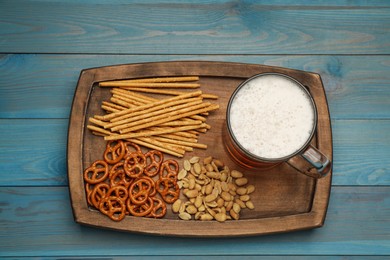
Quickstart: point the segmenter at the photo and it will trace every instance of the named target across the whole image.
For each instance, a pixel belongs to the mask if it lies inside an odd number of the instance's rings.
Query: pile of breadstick
[[[104,136],[104,140],[126,140],[148,148],[155,149],[181,158],[186,151],[191,151],[195,148],[207,149],[207,145],[198,143],[198,137],[200,133],[205,133],[211,126],[206,123],[206,117],[210,111],[218,109],[219,105],[204,101],[204,99],[215,99],[219,97],[211,94],[205,94],[200,90],[187,90],[199,88],[198,77],[189,76],[169,77],[99,82],[99,87],[112,87],[110,101],[103,101],[101,107],[107,113],[103,115],[96,115],[90,118],[88,127],[94,134]],[[185,87],[186,91],[171,90]],[[154,97],[139,93],[153,93]],[[164,97],[155,98],[157,94],[163,95]]]

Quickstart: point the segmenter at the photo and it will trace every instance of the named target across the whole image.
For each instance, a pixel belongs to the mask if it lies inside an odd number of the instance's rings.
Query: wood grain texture
[[[332,119],[390,119],[390,94],[388,84],[390,80],[390,63],[387,56],[340,56],[288,55],[222,56],[194,55],[184,56],[177,55],[169,56],[154,55],[150,56],[129,55],[4,55],[0,56],[0,107],[0,118],[68,118],[75,88],[81,69],[108,65],[160,61],[185,60],[226,61],[270,65],[314,72],[321,75],[327,96]]]
[[[194,260],[205,260],[203,259],[212,260],[255,260],[259,259],[259,256],[221,256],[205,255],[201,256],[197,255],[185,256],[181,255],[177,256],[176,255],[156,256],[142,256],[139,255],[135,256],[112,256],[108,257],[104,256],[94,256],[93,259],[100,260],[135,260],[143,260],[147,259],[164,260],[173,260],[180,259],[180,260],[184,258]],[[261,256],[261,260],[310,260],[314,258],[320,260],[383,260],[385,256],[334,256],[302,255],[296,256],[276,255],[271,256]],[[84,259],[87,260],[91,260],[91,256],[71,256],[67,255],[65,256],[56,256],[34,257],[16,257],[18,259],[22,259],[26,258],[30,259],[57,260],[59,259],[64,260],[80,260]],[[2,257],[2,259],[15,259],[15,257],[6,257]]]
[[[40,186],[53,185],[67,185],[66,166],[67,120],[32,120],[16,119],[14,120],[0,120],[0,140],[1,145],[0,154],[0,174],[2,180],[0,186],[25,186],[36,185]]]
[[[68,120],[62,119],[52,120],[40,119],[32,120],[16,119],[8,120],[3,118],[0,122],[0,141],[2,149],[0,149],[0,186],[60,186],[68,184],[66,173],[66,149]],[[390,146],[390,120],[333,120],[332,124],[334,155],[333,176],[332,185],[390,185],[390,177],[388,173],[390,166],[389,156]]]
[[[0,238],[0,256],[7,256],[104,256],[108,257],[113,256],[179,255],[183,256],[192,255],[210,255],[214,256],[231,255],[320,255],[390,255],[390,245],[388,241],[390,226],[388,215],[390,202],[390,187],[335,187],[332,192],[327,224],[320,229],[275,235],[233,239],[179,238],[142,235],[117,232],[81,226],[73,222],[71,210],[69,205],[68,188],[64,187],[50,187],[43,189],[39,187],[0,187],[0,222],[2,229],[2,234]]]
[[[99,5],[94,3],[56,2],[2,1],[0,31],[0,48],[2,52],[15,53],[111,53],[134,54],[281,54],[377,54],[390,54],[390,47],[388,43],[390,18],[388,6],[357,6],[349,3],[346,7],[329,6],[325,4],[313,6],[293,5],[262,5],[254,1],[229,1],[202,3],[192,2],[178,3],[144,3]]]
[[[0,257],[7,259],[96,259],[242,259],[338,259],[390,259],[389,225],[390,185],[389,171],[390,93],[389,89],[390,17],[390,0],[322,0],[318,1],[296,0],[233,1],[229,0],[84,0],[25,0],[17,1],[5,0],[0,2],[0,154]],[[69,112],[80,69],[106,65],[167,60],[208,60],[240,62],[278,66],[315,72],[322,76],[328,98],[331,113],[334,144],[333,186],[326,224],[322,229],[269,236],[234,239],[181,239],[122,233],[79,226],[73,222],[68,193],[66,170],[66,140]]]

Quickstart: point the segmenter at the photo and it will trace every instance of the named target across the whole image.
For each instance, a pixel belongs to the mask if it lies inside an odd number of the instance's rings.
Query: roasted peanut
[[[193,164],[194,164],[199,162],[200,160],[200,158],[196,156],[193,157],[188,161]]]
[[[190,171],[191,167],[191,164],[188,160],[184,160],[183,164],[185,164],[183,166],[186,171]]]
[[[245,204],[248,209],[254,209],[254,203],[253,205],[252,201],[247,201]]]
[[[227,218],[225,213],[221,212],[221,213],[214,214],[216,215],[214,216],[217,221],[222,222],[226,221]]]
[[[191,215],[189,213],[185,212],[181,212],[180,214],[179,212],[179,218],[181,218],[183,220],[190,220],[191,219]]]
[[[230,173],[233,178],[242,178],[243,176],[244,175],[240,172],[236,170],[232,170]]]
[[[182,202],[179,198],[178,200],[175,201],[172,206],[172,210],[174,213],[178,213],[180,208],[180,206]]]
[[[235,184],[238,186],[243,186],[247,184],[248,182],[247,178],[241,177],[243,178],[239,178],[235,180]]]
[[[184,167],[179,172],[178,178],[180,183],[179,185],[184,188],[182,191],[187,198],[186,202],[178,201],[172,207],[173,212],[179,213],[179,218],[185,220],[195,219],[196,220],[216,220],[220,222],[224,222],[231,219],[236,220],[240,218],[241,209],[246,208],[253,209],[254,205],[250,200],[249,194],[255,191],[254,185],[248,185],[248,179],[244,177],[244,174],[239,171],[235,170],[230,171],[229,167],[225,165],[222,161],[215,159],[211,156],[203,159],[203,162],[199,157],[195,156],[190,159],[183,161]]]
[[[192,190],[188,190],[185,194],[188,198],[193,198],[197,197],[199,193],[198,190],[194,190],[196,189]]]

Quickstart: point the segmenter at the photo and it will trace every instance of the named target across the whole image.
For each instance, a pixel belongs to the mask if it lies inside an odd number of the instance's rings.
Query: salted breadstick
[[[134,92],[123,89],[118,88],[114,88],[112,91],[112,93],[115,89],[115,93],[116,93],[119,95],[123,93],[126,97],[134,98],[135,99],[140,101],[141,100],[145,101],[143,102],[145,103],[156,102],[160,100],[156,99],[142,95],[134,93]],[[192,119],[199,120],[200,120],[204,122],[207,120],[205,118],[198,115],[196,115],[191,117]],[[123,118],[111,120],[114,122],[114,121],[118,121],[128,117],[130,117],[130,115],[123,115]],[[188,92],[180,92],[180,94],[178,92],[178,95],[184,95],[188,94]],[[203,98],[203,94],[202,94],[199,96]]]
[[[132,118],[143,115],[153,113],[162,113],[168,109],[175,107],[179,109],[184,106],[188,106],[189,103],[194,103],[192,102],[201,103],[202,99],[198,97],[194,97],[196,98],[191,98],[179,100],[174,101],[145,109],[140,111],[138,111],[124,115],[114,118],[111,121],[113,126],[118,125],[122,124]]]
[[[143,88],[131,88],[132,91],[150,93],[160,94],[169,95],[181,95],[186,93],[186,92],[171,90],[161,89]],[[218,99],[218,96],[213,94],[201,94],[202,98],[207,99]]]
[[[197,104],[191,104],[191,106],[161,114],[155,116],[132,122],[123,124],[115,127],[111,130],[113,131],[117,131],[118,129],[120,133],[124,133],[132,131],[136,131],[134,130],[126,130],[141,125],[146,127],[143,127],[135,130],[137,130],[158,125],[161,123],[169,122],[178,119],[183,118],[181,117],[177,118],[173,118],[178,115],[184,114],[190,111],[195,111],[199,109],[207,107],[211,105],[210,103],[201,103]],[[151,124],[149,125],[146,124]]]
[[[99,126],[103,127],[108,123],[103,121],[102,121],[98,119],[91,117],[89,118],[89,122],[90,122]]]
[[[113,93],[112,98],[115,98],[123,101],[132,106],[138,106],[146,104],[144,103],[146,102],[141,102],[127,97],[122,95],[114,94]]]
[[[201,95],[203,97],[201,98],[208,99],[218,99],[218,96],[213,94],[209,94],[206,93]]]
[[[197,83],[156,83],[136,82],[101,82],[98,86],[105,87],[115,87],[130,88],[135,87],[140,88],[138,87],[151,88],[199,88],[201,84]]]
[[[198,120],[185,121],[181,120],[176,120],[178,121],[173,121],[160,124],[160,126],[179,126],[192,125],[200,123],[202,123],[202,121]]]
[[[152,83],[171,82],[178,82],[195,81],[199,80],[199,76],[182,76],[178,77],[162,77],[150,78],[134,79],[124,80],[112,81],[100,82],[99,85],[103,83],[103,84],[109,82],[137,82]]]
[[[159,137],[163,137],[171,139],[185,141],[189,142],[193,142],[196,143],[197,141],[197,139],[195,138],[183,136],[178,133],[188,133],[186,132],[175,132],[177,133],[168,134],[156,135]]]
[[[165,153],[173,155],[177,157],[183,157],[184,154],[173,151],[170,149],[166,147],[162,147],[152,143],[148,142],[144,141],[146,140],[134,139],[125,139],[127,140],[137,144],[143,146],[153,149],[158,150]],[[169,147],[172,148],[172,146]]]
[[[145,104],[149,103],[151,102],[140,101],[136,99],[120,94],[114,93],[113,92],[112,97],[120,99],[136,106],[144,105]]]
[[[124,115],[117,118],[114,118],[110,121],[114,122],[123,120],[132,116],[135,114],[142,113],[144,113],[144,110],[138,112]],[[206,120],[204,117],[197,115],[193,115],[195,116],[191,116],[191,118],[196,120],[200,120],[203,122],[207,121]],[[158,106],[151,108],[149,108],[153,111],[157,110],[161,108],[165,108],[167,105],[165,106]],[[124,104],[125,100],[113,100],[116,101],[118,103]],[[156,99],[149,99],[147,98],[145,99],[146,103],[150,101],[148,100],[159,101]],[[177,100],[176,104],[183,103],[185,102],[179,100],[178,102]],[[140,94],[139,99],[142,99],[143,95],[141,95]],[[130,104],[132,103],[128,104],[126,105],[128,106],[132,105]],[[131,92],[131,95],[136,94]],[[131,91],[128,91],[124,90],[124,91],[129,92]],[[172,105],[175,104],[175,103],[172,103]],[[186,93],[182,94],[185,95]],[[150,111],[149,109],[148,112]],[[116,111],[111,111],[114,112]],[[200,96],[202,96],[201,94]],[[134,97],[136,97],[135,95]],[[138,97],[137,98],[138,100]]]
[[[132,91],[140,92],[151,93],[159,94],[172,95],[181,95],[187,93],[185,92],[178,91],[172,90],[158,89],[144,88],[131,88]]]
[[[133,100],[143,104],[159,101],[156,99],[147,97],[143,95],[136,95],[136,93],[123,89],[117,88],[113,88],[110,92],[114,95],[125,97],[125,98]]]
[[[194,125],[192,126],[188,126],[178,127],[174,128],[174,127],[168,129],[156,130],[143,131],[127,134],[118,134],[107,136],[103,139],[108,140],[114,140],[131,138],[144,137],[145,137],[170,133],[185,131],[200,128],[204,127],[201,125]]]
[[[116,131],[144,123],[149,122],[160,119],[160,118],[164,118],[184,112],[185,112],[191,109],[196,109],[202,107],[208,106],[208,104],[202,103],[202,100],[195,100],[195,101],[179,105],[166,108],[163,110],[159,110],[152,112],[146,113],[136,116],[131,117],[121,121],[113,123],[109,125],[117,124],[113,127],[110,127],[112,131]],[[195,121],[199,124],[203,121]]]
[[[188,132],[191,130],[188,130],[184,132],[175,132],[171,134],[173,135],[183,137],[196,140],[198,138],[198,134],[193,134]],[[160,124],[159,126],[155,126],[145,129],[146,130],[162,130],[169,129],[172,127],[162,127]]]
[[[187,140],[191,140],[197,142],[198,134],[196,134],[190,133],[190,130],[188,130],[184,132],[175,132],[171,134],[166,134],[172,136],[172,139],[176,139],[180,140],[184,139]],[[157,126],[159,127],[154,127],[148,128],[146,129],[155,130],[163,130],[172,128],[170,127],[165,127]],[[178,138],[174,138],[174,136],[176,137]],[[179,138],[181,139],[178,139]]]
[[[187,146],[196,148],[207,149],[207,145],[205,144],[198,143],[194,142],[189,142],[172,139],[168,138],[160,137],[157,136],[153,138],[157,140],[159,140],[158,141],[175,144]]]
[[[127,109],[114,113],[104,116],[104,120],[109,120],[114,118],[120,116],[142,110],[144,110],[151,107],[167,103],[174,101],[192,97],[200,96],[203,93],[200,91],[194,91],[196,92],[191,92],[187,94],[182,95],[173,97],[168,99],[166,99],[151,103],[136,107],[131,109]]]
[[[132,104],[129,103],[121,99],[119,99],[115,97],[111,97],[110,100],[112,102],[121,106],[126,107],[126,109],[128,109],[132,108],[137,107],[136,105]],[[115,112],[118,113],[120,112]]]
[[[117,109],[110,106],[102,105],[101,108],[107,112],[111,113],[121,111]]]
[[[107,136],[112,134],[114,133],[112,133],[108,130],[106,130],[102,128],[92,125],[87,125],[87,128],[91,130],[92,131],[99,133],[105,136]]]
[[[119,111],[127,108],[110,102],[104,101],[102,103],[102,107],[104,104],[104,106],[111,107]]]
[[[143,146],[153,149],[159,150],[159,151],[179,157],[183,157],[185,149],[181,149],[174,145],[170,145],[157,140],[141,138],[137,139],[135,138],[133,139],[126,139],[124,140],[130,141]],[[87,125],[87,128],[91,130],[95,135],[99,135],[104,137],[113,134],[109,131],[92,125]]]
[[[152,126],[159,125],[159,124],[175,120],[193,115],[199,114],[200,113],[218,109],[220,105],[209,105],[206,107],[204,107],[187,112],[176,115],[163,118],[157,120],[154,118],[155,121],[151,121],[146,123],[141,124],[121,130],[120,133],[122,133],[122,134],[138,130]]]

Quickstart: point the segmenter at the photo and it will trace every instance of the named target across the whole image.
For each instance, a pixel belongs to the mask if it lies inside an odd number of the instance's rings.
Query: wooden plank
[[[86,68],[118,64],[161,61],[186,60],[204,60],[225,61],[262,64],[315,72],[321,75],[326,91],[332,119],[376,119],[390,118],[390,92],[388,86],[390,79],[389,69],[390,65],[387,56],[314,56],[310,55],[296,56],[263,55],[257,56],[203,56],[195,55],[185,56],[175,55],[171,56],[109,55],[2,55],[0,59],[0,110],[0,118],[68,118],[77,81],[81,70]]]
[[[290,6],[297,6],[308,7],[312,6],[316,8],[320,6],[325,7],[338,6],[347,7],[355,7],[359,6],[368,7],[386,7],[390,6],[389,2],[386,0],[373,0],[369,1],[363,0],[337,0],[317,1],[297,0],[261,0],[262,5],[283,6],[283,7]],[[125,1],[121,0],[86,0],[82,3],[97,4],[101,5],[106,4],[112,5],[113,4],[178,4],[193,4],[195,1],[193,0],[174,0],[176,1],[168,0],[129,0]],[[207,5],[205,4],[217,3],[221,4],[231,2],[228,0],[196,0],[197,4]],[[64,3],[81,3],[76,0],[52,0],[49,2]],[[249,0],[245,2],[251,3],[255,3],[257,0]],[[28,0],[31,2],[40,2],[40,0]]]
[[[110,256],[109,259],[112,260],[181,260],[184,258],[194,260],[255,260],[259,259],[260,255],[252,256],[223,256],[201,255],[203,256],[197,255],[185,256],[181,255],[155,256],[142,256],[138,255],[136,256]],[[389,256],[329,256],[307,255],[291,256],[283,255],[279,255],[267,256],[261,255],[261,260],[310,260],[314,259],[323,260],[382,260]],[[23,257],[17,256],[17,259],[32,259],[55,260],[61,259],[72,260],[80,260],[84,259],[87,260],[91,260],[91,256],[62,256],[28,257]],[[100,260],[107,260],[108,258],[104,256],[94,256],[93,259]],[[2,259],[15,259],[15,257],[2,257]]]
[[[0,154],[0,174],[2,179],[0,186],[17,185],[25,186],[34,185],[67,185],[66,166],[67,128],[68,120],[27,120],[21,119],[19,120],[0,120],[0,140],[1,145]]]
[[[28,186],[67,185],[66,168],[66,154],[68,121],[64,119],[39,119],[34,120],[16,119],[11,120],[1,119],[0,124],[0,142],[2,149],[0,149],[0,186]],[[390,166],[389,154],[390,148],[390,120],[333,120],[332,125],[334,154],[333,185],[390,185],[390,177],[388,173]]]
[[[236,3],[231,1],[200,3],[194,1],[182,3],[144,3],[99,5],[94,3],[58,2],[3,1],[0,13],[2,19],[0,30],[0,51],[11,53],[111,53],[134,54],[275,54],[281,53],[300,54],[390,54],[390,47],[388,43],[390,18],[388,4],[381,6],[358,6],[344,2],[344,6],[328,6],[327,4],[306,6],[307,2],[302,1],[297,5],[293,5],[291,0],[287,5],[263,5],[253,1]],[[384,2],[375,2],[382,5]]]
[[[333,166],[335,170],[333,176],[333,184],[340,185],[390,185],[389,165],[390,137],[390,125],[388,120],[335,120],[333,124],[334,162]]]
[[[320,229],[268,236],[260,236],[232,239],[199,239],[151,236],[97,229],[79,225],[73,222],[67,187],[0,187],[0,224],[1,228],[0,245],[0,256],[87,256],[91,257],[98,256],[145,256],[178,255],[182,256],[201,255],[207,256],[240,255],[252,256],[259,255],[299,255],[354,255],[358,256],[371,255],[390,255],[390,221],[388,214],[390,207],[390,187],[334,187],[332,192],[330,205],[325,226]]]

